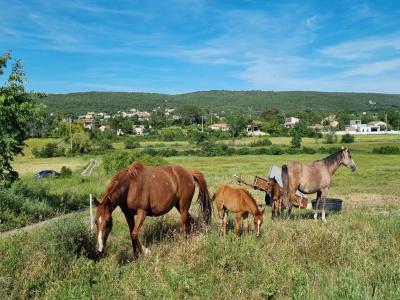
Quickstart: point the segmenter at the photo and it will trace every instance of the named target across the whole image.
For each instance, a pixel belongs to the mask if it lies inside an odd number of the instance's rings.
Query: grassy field
[[[288,221],[272,222],[267,208],[261,237],[257,238],[252,234],[244,234],[238,237],[232,234],[232,217],[230,221],[230,234],[221,237],[217,228],[215,214],[211,228],[197,233],[186,239],[179,234],[179,217],[175,210],[160,218],[148,218],[140,235],[146,246],[150,248],[152,255],[133,260],[126,222],[118,208],[114,214],[114,227],[106,247],[107,254],[102,260],[93,260],[95,239],[90,233],[88,227],[88,212],[79,213],[48,228],[42,228],[10,237],[0,237],[0,286],[4,298],[78,298],[82,299],[129,298],[228,298],[363,299],[398,299],[400,295],[400,189],[397,176],[400,172],[400,155],[375,155],[366,153],[373,145],[398,144],[398,139],[391,137],[363,137],[351,147],[358,150],[353,154],[358,172],[352,174],[349,169],[340,168],[335,175],[329,196],[345,199],[342,213],[329,215],[327,224],[309,219],[309,212],[295,210],[295,219]],[[307,162],[322,158],[321,154],[303,155],[208,157],[172,157],[167,159],[173,164],[179,164],[191,169],[198,169],[205,173],[211,193],[222,183],[234,183],[233,174],[240,174],[251,182],[253,175],[265,175],[270,165],[296,160]],[[70,178],[61,184],[51,180],[39,181],[45,190],[54,192],[66,190],[91,192],[100,196],[109,177],[105,175],[99,167],[88,182],[80,181],[79,176]],[[16,164],[22,174],[31,173],[31,166],[20,161],[27,158],[17,158]],[[76,164],[77,169],[85,165],[87,158],[71,158],[71,165]],[[283,138],[270,138],[276,144],[288,144],[290,140]],[[47,162],[60,166],[66,163],[63,159],[53,158]],[[263,202],[263,193],[252,191],[259,203]],[[35,183],[28,175],[22,179],[30,187]],[[197,216],[197,204],[192,204],[192,213]],[[303,139],[303,143],[314,144],[314,140]],[[41,165],[32,158],[31,164]],[[244,139],[240,143],[251,142]]]

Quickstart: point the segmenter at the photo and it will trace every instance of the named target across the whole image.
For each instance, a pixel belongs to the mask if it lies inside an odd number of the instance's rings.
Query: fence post
[[[89,197],[90,201],[90,231],[92,234],[93,230],[93,206],[92,204],[93,200],[92,195],[91,193]]]

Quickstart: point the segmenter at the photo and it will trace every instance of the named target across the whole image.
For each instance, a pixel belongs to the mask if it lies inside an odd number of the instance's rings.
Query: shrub
[[[236,153],[239,155],[247,155],[251,153],[250,149],[246,147],[242,147],[244,148],[240,148],[236,150]]]
[[[103,165],[105,170],[108,174],[116,172],[128,166],[132,163],[136,161],[140,161],[142,163],[147,166],[158,166],[167,164],[168,162],[162,158],[157,156],[152,156],[147,153],[140,152],[130,152],[121,151],[110,154],[103,156]]]
[[[158,133],[160,140],[165,141],[172,141],[185,140],[186,138],[186,134],[184,130],[178,127],[172,127],[168,128],[164,128],[158,131]]]
[[[269,154],[274,155],[280,155],[284,154],[284,151],[280,148],[276,146],[272,146],[274,147],[269,148]]]
[[[289,154],[296,154],[300,153],[300,149],[298,148],[290,147],[286,149],[286,153]]]
[[[346,144],[353,143],[355,139],[354,135],[346,134],[342,136],[341,141],[343,143],[348,143]]]
[[[298,133],[297,133],[293,135],[291,140],[291,144],[292,148],[300,148],[301,146],[302,138],[300,134]]]
[[[112,144],[111,140],[105,139],[103,139],[98,142],[99,146],[99,149],[102,150],[109,150],[114,149],[114,148]]]
[[[315,154],[316,152],[316,150],[312,148],[308,147],[303,147],[302,150],[303,153],[308,154]]]
[[[61,170],[60,175],[64,177],[68,177],[72,175],[72,170],[69,168],[65,166],[62,166]]]
[[[140,148],[140,143],[134,139],[132,138],[130,138],[124,141],[125,150],[126,149],[133,149]]]
[[[400,154],[400,148],[396,146],[383,146],[381,147],[373,148],[373,150],[372,152],[376,154]]]
[[[332,132],[332,133],[325,134],[327,135],[325,137],[326,141],[325,140],[326,144],[332,144],[337,143],[337,138],[336,134]]]
[[[58,147],[57,143],[48,143],[45,145],[40,149],[36,148],[36,147],[32,149],[32,154],[36,157],[43,158],[58,157],[65,156],[65,149],[62,147]]]
[[[235,149],[234,149],[223,143],[218,143],[218,144],[212,141],[207,141],[202,144],[201,150],[201,154],[204,156],[227,156],[232,155],[235,153]]]
[[[176,156],[178,155],[178,151],[175,149],[167,148],[165,149],[160,149],[157,151],[157,155],[158,155],[162,157],[169,157]]]
[[[267,146],[273,145],[272,144],[272,143],[270,139],[268,138],[262,138],[264,139],[260,139],[251,143],[250,146],[250,147]]]

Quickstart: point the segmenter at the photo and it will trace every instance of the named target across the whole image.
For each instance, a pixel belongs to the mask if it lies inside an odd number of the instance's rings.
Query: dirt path
[[[89,210],[90,209],[86,208],[81,210],[58,216],[44,221],[25,226],[20,228],[14,229],[0,233],[0,238],[4,238],[16,235],[17,234],[29,231],[33,229],[41,228],[46,226],[50,226],[53,223],[60,220],[72,217],[72,216],[83,213],[83,212],[87,211],[87,218],[89,223]]]

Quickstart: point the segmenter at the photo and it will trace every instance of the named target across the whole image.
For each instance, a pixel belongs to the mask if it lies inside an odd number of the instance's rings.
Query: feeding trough
[[[343,200],[339,199],[331,198],[326,198],[325,205],[325,211],[333,212],[337,212],[341,211]],[[311,208],[316,209],[316,199],[311,201],[313,207]],[[322,209],[322,199],[319,204],[319,205],[318,209]]]

